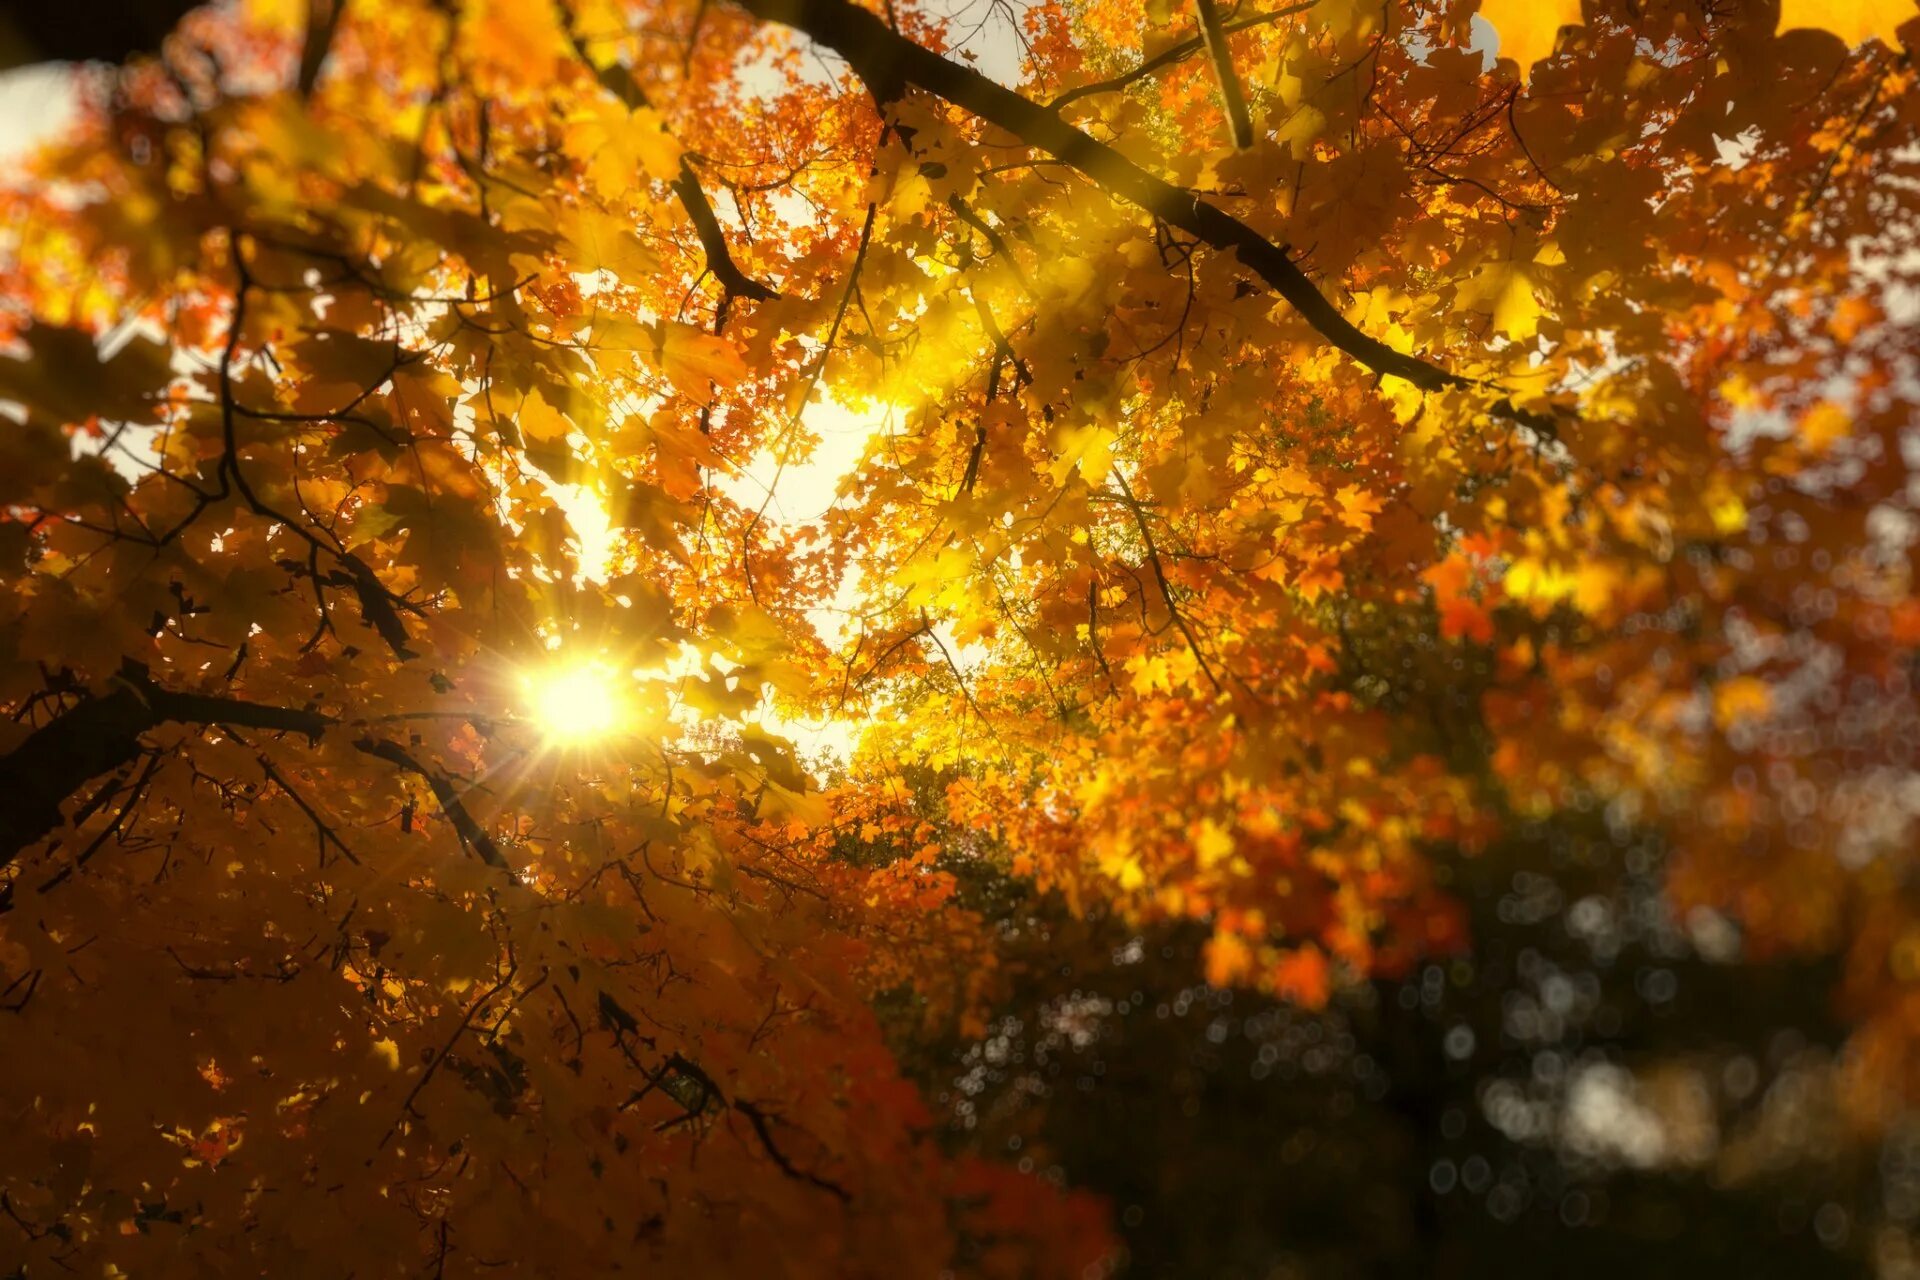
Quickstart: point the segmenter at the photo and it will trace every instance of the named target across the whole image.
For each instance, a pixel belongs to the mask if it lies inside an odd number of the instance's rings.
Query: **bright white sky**
[[[15,160],[41,140],[50,136],[72,117],[73,99],[68,69],[60,64],[18,68],[0,75],[0,165]]]

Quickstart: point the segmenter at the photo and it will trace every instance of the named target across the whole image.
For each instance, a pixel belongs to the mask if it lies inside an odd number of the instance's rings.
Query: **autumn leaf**
[[[691,399],[705,401],[715,390],[727,391],[749,375],[737,349],[725,339],[701,332],[687,325],[669,322],[657,329],[657,358],[662,369],[678,391]]]
[[[557,409],[547,403],[539,390],[535,389],[529,392],[523,401],[516,417],[516,425],[526,438],[539,442],[562,442],[573,428],[571,421]]]
[[[1482,0],[1479,11],[1482,17],[1493,26],[1499,37],[1498,54],[1516,61],[1522,83],[1528,80],[1533,64],[1553,54],[1560,29],[1569,26],[1579,26],[1583,23],[1581,0]]]
[[[589,180],[606,195],[623,194],[645,180],[670,181],[678,174],[681,148],[668,132],[658,113],[649,108],[630,109],[609,96],[601,95],[590,100],[567,124],[568,149],[583,160]]]
[[[1308,945],[1284,953],[1274,965],[1271,978],[1274,988],[1309,1008],[1322,1008],[1330,997],[1332,986],[1330,967],[1325,956],[1318,948]]]
[[[1779,30],[1784,31],[1802,28],[1813,28],[1833,32],[1851,47],[1876,38],[1891,48],[1903,47],[1898,30],[1920,14],[1913,0],[1782,0]]]
[[[80,424],[93,418],[139,421],[149,416],[171,376],[163,343],[139,335],[105,355],[97,337],[77,329],[39,324],[23,335],[24,350],[18,357],[0,356],[0,397],[22,404],[33,418],[57,425]]]
[[[1852,416],[1846,407],[1830,400],[1822,400],[1802,415],[1799,425],[1800,437],[1809,449],[1817,453],[1824,453],[1837,442],[1847,437],[1852,432]]]
[[[1920,817],[1916,817],[1913,279],[1920,117],[1898,42],[1920,7],[1883,1],[1767,6],[1446,0],[1245,6],[1101,0],[1021,5],[1018,38],[922,0],[662,5],[654,0],[247,0],[201,8],[136,51],[112,23],[66,23],[107,70],[46,73],[63,110],[12,122],[0,261],[0,1255],[9,1274],[918,1277],[1423,1273],[1445,1265],[1577,1274],[1597,1260],[1708,1274],[1903,1266],[1920,1070]]]
[[[1202,869],[1212,868],[1233,855],[1236,846],[1232,833],[1212,819],[1203,819],[1197,826],[1193,839],[1194,853]]]
[[[1494,330],[1518,341],[1525,341],[1537,335],[1540,317],[1544,314],[1534,265],[1526,262],[1509,260],[1485,264],[1459,288],[1456,305],[1462,309],[1491,313]]]
[[[1240,982],[1251,972],[1253,961],[1252,951],[1246,942],[1236,934],[1216,932],[1205,944],[1205,962],[1207,981],[1217,987],[1230,987]]]
[[[374,1056],[390,1070],[399,1071],[401,1063],[397,1043],[390,1038],[382,1038],[375,1041],[372,1048]]]
[[[1340,508],[1340,520],[1357,532],[1366,533],[1372,529],[1374,519],[1384,508],[1386,500],[1355,485],[1347,485],[1336,491],[1334,497]]]
[[[1113,446],[1118,434],[1110,428],[1097,423],[1090,423],[1080,426],[1063,428],[1059,434],[1058,453],[1050,471],[1055,484],[1063,483],[1069,475],[1076,474],[1089,486],[1099,486],[1111,472],[1114,464]]]
[[[1439,613],[1440,634],[1447,639],[1465,639],[1480,644],[1491,644],[1495,633],[1492,616],[1480,602],[1467,595],[1456,595],[1442,601]]]
[[[659,261],[657,254],[641,240],[627,220],[586,206],[567,210],[558,221],[558,230],[566,242],[573,270],[589,274],[609,272],[622,279],[643,277],[656,269]]]
[[[536,75],[547,75],[562,48],[562,37],[551,6],[522,4],[512,0],[485,0],[461,11],[461,37],[477,58],[507,74],[516,69]]]
[[[1723,729],[1730,729],[1765,717],[1773,705],[1773,699],[1768,683],[1756,677],[1740,676],[1718,683],[1713,689],[1713,711],[1715,722]]]

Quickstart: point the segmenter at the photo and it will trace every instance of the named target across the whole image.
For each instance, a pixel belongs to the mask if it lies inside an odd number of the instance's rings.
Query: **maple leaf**
[[[561,35],[551,5],[519,3],[515,0],[482,0],[462,11],[462,36],[477,58],[510,74],[512,70],[544,76],[550,71],[555,57],[561,53]]]
[[[583,205],[567,211],[558,221],[558,230],[568,243],[574,270],[587,273],[610,272],[619,279],[641,278],[658,268],[658,255],[637,235],[626,220]]]
[[[1495,330],[1519,341],[1530,339],[1537,333],[1539,320],[1543,313],[1534,268],[1527,262],[1510,260],[1485,264],[1460,287],[1456,305],[1462,308],[1485,311],[1491,314]]]
[[[1516,61],[1522,83],[1529,79],[1533,64],[1553,54],[1559,33],[1564,27],[1582,25],[1581,0],[1481,0],[1480,13],[1499,35],[1499,55]]]
[[[520,407],[516,420],[519,430],[526,438],[539,442],[555,442],[564,440],[574,427],[566,416],[547,402],[539,390],[529,392]]]
[[[1847,437],[1852,432],[1852,415],[1845,406],[1829,400],[1823,400],[1808,410],[1801,418],[1798,428],[1800,436],[1810,450],[1824,453],[1838,441]]]
[[[671,181],[678,174],[681,150],[658,113],[647,107],[630,108],[610,97],[601,96],[590,101],[567,125],[568,148],[584,160],[588,177],[600,191],[609,195],[624,193],[643,180]]]
[[[1364,533],[1372,530],[1374,518],[1385,508],[1385,499],[1352,484],[1341,488],[1333,495],[1340,506],[1340,520],[1358,532]]]
[[[749,374],[737,349],[725,339],[701,332],[690,326],[671,322],[659,326],[656,351],[661,367],[681,394],[696,400],[705,401],[716,388],[723,390],[733,387]]]
[[[0,1252],[28,1274],[534,1274],[563,1258],[594,1274],[1086,1277],[1121,1263],[1099,1207],[1047,1183],[1151,1134],[1157,1159],[1231,1184],[1290,1166],[1195,1073],[1248,1073],[1236,1100],[1311,1107],[1341,1150],[1436,1150],[1419,1117],[1499,1111],[1498,1044],[1548,1060],[1615,1057],[1597,1008],[1635,1028],[1636,1103],[1815,1091],[1818,1138],[1872,1195],[1819,1187],[1818,1240],[1900,1245],[1868,1134],[1905,1132],[1920,1091],[1920,903],[1912,804],[1914,391],[1900,251],[1913,218],[1911,70],[1871,51],[1838,62],[1689,4],[1592,13],[1569,0],[1225,6],[1092,0],[1025,6],[1019,66],[1006,71],[924,0],[666,6],[647,0],[260,0],[196,13],[162,74],[118,73],[0,191],[0,882],[0,1098],[17,1099],[0,1159]],[[1442,1195],[1482,1141],[1488,1168],[1546,1160],[1564,1212],[1598,1156],[1470,1124],[1407,1194]],[[1029,1092],[1040,1031],[1049,1069],[1096,1049],[1144,1113],[1087,1139],[1067,1091]],[[1152,1187],[1118,1219],[1143,1268],[1175,1221],[1186,1273],[1260,1270]],[[1778,25],[1894,44],[1920,8],[1786,0]],[[1809,1057],[1766,1052],[1801,1007],[1845,1011],[1852,1039]],[[1706,1215],[1715,1195],[1689,1157],[1640,1182]],[[1789,1001],[1696,999],[1711,981],[1814,983]],[[1315,1182],[1317,1216],[1348,1200],[1383,1222],[1433,1215]],[[1523,81],[1551,56],[1557,92],[1520,93],[1484,56],[1489,27]],[[1764,1008],[1760,1043],[1712,1045],[1706,1023]],[[1047,1179],[956,1152],[968,1149],[1031,1153]],[[1673,928],[1613,930],[1622,903]]]
[[[1236,847],[1232,833],[1212,819],[1203,819],[1198,825],[1193,840],[1195,854],[1201,868],[1211,868],[1231,857]]]
[[[1217,987],[1230,987],[1242,981],[1253,969],[1253,953],[1247,942],[1236,934],[1215,932],[1205,944],[1205,963],[1208,982]]]
[[[1455,595],[1441,602],[1439,619],[1441,636],[1448,639],[1467,639],[1480,644],[1491,643],[1495,634],[1492,616],[1479,602],[1467,595]]]

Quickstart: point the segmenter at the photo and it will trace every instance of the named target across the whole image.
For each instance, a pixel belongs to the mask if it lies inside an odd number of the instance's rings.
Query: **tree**
[[[1731,7],[1701,0],[1399,0],[1227,8],[1044,1],[983,20],[850,0],[246,2],[188,15],[156,56],[82,74],[83,110],[8,195],[0,435],[0,1263],[114,1274],[1078,1275],[1268,1267],[1271,1242],[1154,1238],[1107,1211],[1155,1168],[1111,1119],[954,1108],[941,1076],[1008,1052],[1007,1008],[1056,1019],[1058,967],[1160,950],[1153,988],[1256,1003],[1262,1027],[1321,1026],[1358,1083],[1324,1149],[1353,1184],[1408,1183],[1417,1193],[1357,1214],[1322,1266],[1460,1266],[1439,1170],[1467,1168],[1449,1141],[1643,1169],[1613,1137],[1530,1120],[1567,1098],[1580,1072],[1519,1079],[1542,1055],[1647,1090],[1784,1018],[1811,1027],[1832,990],[1844,1023],[1825,1093],[1849,1153],[1888,1142],[1920,1080],[1920,904],[1913,891],[1915,189],[1911,0]],[[782,519],[781,478],[834,418],[880,422],[816,521]],[[1109,1200],[1002,1156],[1010,1133],[1070,1152],[1133,1152],[1101,1175]],[[1128,1045],[1139,1096],[1198,1095],[1152,1066],[1193,1037],[1107,1040],[1114,1001],[1062,1043]],[[1889,1268],[1920,1198],[1880,1232],[1809,1216],[1821,1247]],[[1723,1039],[1689,1044],[1657,1019],[1685,988]],[[850,755],[806,758],[794,726],[824,719],[859,734]],[[1483,1191],[1488,1214],[1515,1221],[1557,1172]],[[1302,1127],[1310,1086],[1259,1095]]]

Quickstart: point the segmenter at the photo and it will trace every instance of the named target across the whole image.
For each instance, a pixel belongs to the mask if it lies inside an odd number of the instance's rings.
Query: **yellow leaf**
[[[1327,118],[1323,112],[1313,106],[1302,106],[1291,115],[1275,134],[1275,141],[1287,145],[1294,161],[1306,160],[1311,154],[1313,142],[1326,130]]]
[[[1202,820],[1196,825],[1193,840],[1193,846],[1200,866],[1204,869],[1210,869],[1231,856],[1237,845],[1230,831],[1209,818]]]
[[[1851,416],[1845,407],[1829,400],[1823,400],[1807,411],[1800,421],[1800,436],[1808,448],[1815,452],[1825,452],[1835,443],[1851,434]]]
[[[1914,0],[1783,0],[1779,28],[1782,32],[1799,28],[1815,28],[1833,32],[1853,47],[1876,38],[1891,48],[1900,46],[1897,29],[1920,14]]]
[[[528,393],[520,408],[517,422],[523,437],[542,443],[563,441],[573,425],[566,416],[546,402],[537,389]]]
[[[658,358],[663,371],[681,393],[691,399],[705,401],[716,386],[723,391],[736,385],[747,376],[747,369],[737,349],[724,339],[679,322],[666,322],[660,328]]]
[[[1085,296],[1095,285],[1094,268],[1086,259],[1074,257],[1054,258],[1042,279],[1040,286],[1047,295],[1065,301],[1076,301]]]
[[[1172,687],[1169,663],[1164,657],[1140,657],[1129,663],[1132,668],[1131,686],[1136,695],[1147,696],[1157,689],[1163,692],[1170,692]]]
[[[909,222],[925,211],[930,202],[932,194],[931,184],[925,176],[916,171],[902,176],[893,188],[890,200],[890,211],[895,221],[903,223]]]
[[[373,1055],[386,1065],[389,1070],[398,1071],[401,1065],[399,1050],[396,1042],[390,1038],[375,1040],[372,1046]]]
[[[570,267],[575,271],[588,274],[607,271],[627,282],[651,274],[658,268],[658,257],[632,230],[627,220],[585,206],[567,210],[559,220],[558,230],[570,247]]]
[[[1544,616],[1555,604],[1572,596],[1579,587],[1578,575],[1560,566],[1549,564],[1533,557],[1514,560],[1507,569],[1503,579],[1503,588],[1511,599],[1529,605],[1537,616]]]
[[[1358,532],[1365,533],[1371,530],[1374,517],[1384,509],[1385,504],[1383,499],[1354,485],[1346,485],[1336,492],[1335,499],[1341,509],[1339,517],[1344,524]]]
[[[585,162],[587,175],[599,190],[608,194],[628,191],[644,178],[672,181],[678,174],[682,148],[666,130],[659,113],[644,107],[631,111],[610,96],[597,96],[568,123],[567,148]]]
[[[1063,483],[1068,473],[1077,469],[1083,480],[1090,486],[1099,486],[1111,471],[1114,459],[1111,447],[1117,439],[1117,432],[1096,423],[1079,427],[1069,427],[1059,433],[1060,452],[1050,471],[1056,484]]]
[[[1714,690],[1714,716],[1716,724],[1724,730],[1748,721],[1764,718],[1772,707],[1770,688],[1766,682],[1753,676],[1740,676],[1719,683]]]
[[[1529,264],[1517,261],[1487,263],[1458,288],[1456,299],[1456,308],[1491,312],[1496,330],[1517,341],[1526,341],[1537,334],[1539,317],[1542,313]]]
[[[1724,536],[1741,532],[1746,528],[1749,509],[1723,476],[1715,476],[1703,493],[1704,504],[1716,530]]]
[[[1511,58],[1517,63],[1521,80],[1526,81],[1534,63],[1552,54],[1561,27],[1582,25],[1581,0],[1483,0],[1479,13],[1500,34],[1498,52],[1502,58]]]
[[[537,79],[545,79],[546,70],[563,50],[563,37],[551,5],[526,4],[516,0],[487,0],[460,9],[464,36],[469,52],[479,60],[501,70],[508,70]]]

